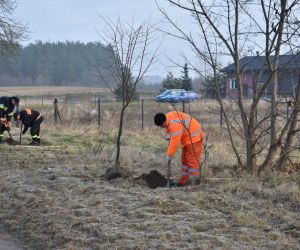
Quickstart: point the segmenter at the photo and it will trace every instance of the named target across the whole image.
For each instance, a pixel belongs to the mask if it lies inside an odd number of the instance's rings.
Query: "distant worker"
[[[30,131],[32,138],[32,143],[31,141],[30,145],[40,145],[40,126],[44,119],[44,118],[38,111],[30,109],[25,109],[21,111],[20,110],[19,114],[15,113],[14,115],[14,119],[17,120],[21,120],[21,121],[24,125],[24,130],[23,128],[22,134],[25,134],[30,126]]]
[[[170,139],[166,159],[169,163],[176,152],[180,142],[182,145],[181,164],[182,162],[181,171],[181,177],[178,182],[174,182],[174,186],[179,186],[200,181],[200,174],[199,170],[200,166],[200,158],[202,151],[202,146],[204,134],[199,123],[191,116],[182,112],[173,111],[166,114],[162,113],[157,113],[154,117],[154,121],[155,125],[159,126],[166,129],[166,132],[170,135]]]
[[[7,97],[3,96],[1,97],[0,98],[0,143],[3,143],[3,133],[6,131],[10,131],[9,123],[13,114],[14,109],[19,106],[19,101],[20,101],[18,97]]]
[[[5,136],[3,135],[5,131],[9,131],[8,132],[10,131],[10,127],[8,121],[1,121],[0,128],[0,144],[1,144],[5,142],[3,137]]]

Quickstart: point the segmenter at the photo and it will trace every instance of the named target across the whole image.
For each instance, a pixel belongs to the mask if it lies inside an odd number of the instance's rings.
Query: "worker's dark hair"
[[[163,124],[166,120],[166,115],[163,113],[157,113],[154,117],[154,122],[156,126],[162,126]]]
[[[19,112],[15,112],[13,115],[14,121],[16,121],[19,114],[20,116],[20,113]]]
[[[20,101],[19,97],[15,96],[14,96],[10,98],[12,99],[10,100],[14,100],[18,105]]]

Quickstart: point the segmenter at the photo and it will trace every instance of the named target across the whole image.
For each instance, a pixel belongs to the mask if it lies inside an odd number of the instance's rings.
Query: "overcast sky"
[[[28,24],[30,33],[28,40],[23,42],[24,45],[38,40],[45,41],[63,41],[67,40],[74,41],[91,42],[100,40],[98,33],[104,30],[104,24],[97,14],[114,19],[119,15],[122,21],[131,20],[133,15],[137,23],[147,20],[150,16],[152,22],[159,22],[162,27],[167,27],[163,23],[164,18],[158,9],[154,0],[53,0],[17,0],[18,6],[15,12],[16,18],[23,23]],[[185,43],[174,38],[164,38],[160,50],[160,55],[157,63],[153,66],[149,75],[157,75],[164,77],[168,71],[172,71],[176,76],[180,75],[181,69],[175,66],[167,57],[181,64],[184,64],[184,60],[181,55],[183,51],[190,59],[195,61],[193,53]],[[163,0],[158,0],[159,4],[169,11],[169,13],[181,23],[188,25],[188,21],[187,14],[176,8],[172,8]],[[162,33],[157,35],[162,37]],[[195,74],[191,73],[192,77]]]

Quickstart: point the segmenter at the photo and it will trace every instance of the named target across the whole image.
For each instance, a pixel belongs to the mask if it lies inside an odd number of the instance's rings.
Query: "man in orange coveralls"
[[[177,150],[177,149],[181,141],[182,146],[181,163],[182,163],[181,172],[181,177],[178,182],[173,185],[177,186],[181,186],[190,183],[192,183],[198,179],[200,175],[199,169],[200,165],[200,158],[202,151],[202,145],[204,134],[199,123],[194,118],[189,115],[182,112],[177,111],[173,111],[166,114],[162,113],[157,113],[154,117],[154,121],[155,125],[159,126],[166,129],[166,131],[170,136],[170,140],[167,153],[166,159],[169,163]]]

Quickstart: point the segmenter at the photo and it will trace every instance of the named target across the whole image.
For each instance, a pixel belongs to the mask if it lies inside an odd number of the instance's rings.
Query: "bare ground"
[[[0,231],[0,249],[3,250],[22,250],[22,248],[18,246],[15,239],[11,236],[6,233]]]
[[[219,166],[204,173],[203,183],[196,187],[167,189],[169,188],[159,188],[154,190],[134,184],[131,179],[120,179],[109,182],[100,177],[109,164],[113,149],[108,146],[97,155],[91,148],[77,147],[61,144],[57,146],[45,146],[37,148],[18,146],[0,146],[1,163],[0,168],[0,222],[8,232],[17,233],[30,249],[271,249],[300,249],[300,205],[299,175],[281,176],[269,176],[259,179],[242,173],[239,177],[230,175]],[[164,173],[162,165],[153,152],[142,152],[124,147],[124,155],[135,153],[135,161],[125,162],[126,168],[136,174],[156,169]]]

